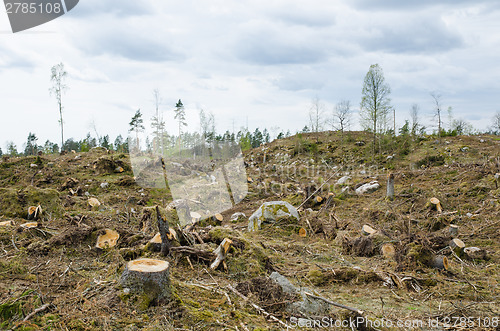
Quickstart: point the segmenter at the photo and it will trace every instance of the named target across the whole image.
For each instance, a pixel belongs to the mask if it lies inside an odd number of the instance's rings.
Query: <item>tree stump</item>
[[[142,258],[128,262],[125,269],[120,278],[120,282],[126,295],[131,295],[134,299],[134,303],[137,304],[139,310],[147,309],[150,305],[160,303],[170,298],[171,294],[169,274],[169,263],[166,261],[146,258]]]
[[[393,244],[391,243],[385,243],[380,246],[380,252],[383,257],[390,260],[395,260],[396,250]]]
[[[119,233],[113,230],[109,229],[105,229],[103,234],[99,235],[97,239],[96,246],[96,248],[101,249],[111,248],[115,246],[116,246],[118,240],[120,236]]]
[[[449,266],[449,262],[446,256],[436,256],[432,259],[431,264],[431,266],[438,269],[443,270],[448,270]]]
[[[463,256],[465,245],[465,243],[461,240],[457,238],[453,239],[452,239],[449,245],[452,250],[460,257],[461,256]]]
[[[439,213],[442,213],[442,206],[439,199],[438,199],[434,197],[430,199],[430,203],[432,207],[432,208],[436,209]]]
[[[394,176],[392,173],[388,175],[387,186],[387,190],[386,194],[388,199],[393,202],[395,193],[394,188]]]
[[[458,236],[458,232],[459,228],[457,225],[451,224],[449,226],[449,232],[452,237],[452,238],[456,238]]]
[[[362,230],[362,234],[367,236],[370,235],[375,234],[377,231],[370,226],[365,224],[364,226],[363,224]]]

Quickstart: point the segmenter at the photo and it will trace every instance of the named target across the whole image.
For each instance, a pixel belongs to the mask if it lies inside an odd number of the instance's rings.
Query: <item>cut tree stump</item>
[[[449,231],[450,235],[454,238],[458,236],[458,232],[459,228],[457,225],[451,224],[449,226]]]
[[[430,199],[431,206],[436,209],[439,213],[442,213],[442,207],[439,199],[438,199],[434,197]]]
[[[476,247],[468,247],[463,249],[466,256],[470,259],[485,259],[487,255],[487,252],[484,250],[480,248]]]
[[[437,269],[443,270],[448,270],[449,266],[449,262],[447,257],[445,256],[436,256],[432,259],[431,264],[431,266]]]
[[[380,246],[380,254],[384,257],[388,259],[393,260],[395,259],[396,250],[393,244],[391,243],[385,243]]]
[[[120,280],[124,293],[137,296],[136,297],[139,310],[145,310],[152,304],[158,303],[170,298],[171,294],[169,272],[170,274],[169,265],[167,261],[145,258],[134,260],[128,262],[124,271],[121,276]]]
[[[386,192],[387,197],[391,202],[392,200],[393,202],[395,193],[394,188],[394,176],[392,173],[388,175],[387,186],[387,194]]]
[[[217,225],[221,225],[223,220],[223,216],[219,213],[218,213],[213,216],[213,220]]]
[[[36,206],[38,207],[32,206],[31,205],[28,209],[28,215],[27,219],[30,220],[35,220],[39,219],[42,213],[42,209],[40,205]]]
[[[461,240],[457,238],[453,239],[452,239],[449,245],[450,247],[459,257],[463,255],[465,246],[465,243]]]
[[[371,235],[376,233],[377,231],[370,226],[365,224],[364,226],[363,224],[362,231],[363,235],[367,235],[365,236]]]
[[[214,252],[217,256],[215,260],[211,265],[210,267],[213,271],[214,270],[225,260],[227,253],[232,243],[233,243],[231,239],[225,238]]]
[[[120,236],[119,233],[113,230],[109,229],[105,229],[105,233],[98,236],[95,248],[102,249],[110,248],[115,247]]]

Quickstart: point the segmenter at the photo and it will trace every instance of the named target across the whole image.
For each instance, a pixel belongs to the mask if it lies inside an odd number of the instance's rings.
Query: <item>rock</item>
[[[109,183],[108,182],[104,182],[100,184],[100,187],[103,188],[103,189],[108,187],[109,185]]]
[[[265,202],[262,206],[249,217],[248,231],[255,231],[260,229],[263,222],[275,222],[282,219],[294,219],[298,222],[300,218],[296,208],[289,203],[284,201]]]
[[[290,313],[295,314],[302,314],[304,313],[313,315],[317,315],[326,313],[330,309],[329,305],[325,302],[321,300],[310,297],[305,293],[312,293],[312,291],[306,288],[296,288],[287,278],[276,272],[273,272],[269,277],[279,285],[280,285],[284,293],[301,297],[301,301],[297,301],[287,304],[287,309]]]
[[[36,168],[39,166],[36,164],[30,164],[30,167],[32,168]]]
[[[350,176],[344,176],[340,178],[336,183],[336,185],[340,185],[339,186],[347,184],[348,181],[352,179]]]
[[[381,185],[376,181],[372,181],[372,182],[362,185],[355,190],[356,194],[360,195],[373,193],[379,189],[380,189]]]
[[[231,221],[233,222],[237,222],[245,219],[246,217],[246,215],[245,214],[241,212],[237,212],[237,213],[232,214],[230,218]]]
[[[298,291],[297,290],[291,283],[288,279],[277,272],[272,272],[270,276],[271,279],[275,281],[278,285],[280,285],[283,291],[284,292],[288,294],[294,294]]]

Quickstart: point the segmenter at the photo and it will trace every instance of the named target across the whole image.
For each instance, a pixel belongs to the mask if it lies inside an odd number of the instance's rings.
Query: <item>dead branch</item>
[[[271,319],[273,321],[278,323],[284,327],[288,330],[290,327],[285,323],[274,316],[267,312],[262,308],[255,304],[249,301],[249,299],[238,291],[233,287],[230,285],[225,286],[235,294],[244,300],[245,303],[248,303],[256,310],[267,318]]]
[[[355,312],[359,314],[360,315],[364,315],[364,311],[354,308],[353,308],[337,303],[331,301],[322,297],[317,296],[307,292],[303,292],[308,296],[319,300],[321,300],[329,304],[337,307]]]
[[[40,307],[36,309],[25,317],[23,320],[23,322],[25,322],[29,320],[31,318],[38,313],[43,311],[49,308],[50,306],[50,304],[45,304]]]

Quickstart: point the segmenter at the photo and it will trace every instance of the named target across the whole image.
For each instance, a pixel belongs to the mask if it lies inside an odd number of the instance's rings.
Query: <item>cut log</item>
[[[439,199],[438,199],[434,197],[430,199],[430,202],[434,209],[435,208],[440,214],[442,211],[442,207]]]
[[[394,176],[392,173],[388,175],[387,184],[387,198],[391,201],[393,201],[395,192],[394,191]]]
[[[98,236],[96,244],[97,249],[103,249],[110,248],[115,247],[120,236],[119,233],[113,230],[109,229],[105,229],[105,233]]]
[[[301,237],[305,237],[307,236],[307,232],[305,228],[300,228],[299,231],[299,236]]]
[[[251,177],[247,177],[247,182],[249,183],[253,183],[253,179]]]
[[[320,196],[318,196],[314,199],[316,200],[316,204],[320,204],[322,203],[324,199]]]
[[[450,247],[458,256],[462,256],[464,252],[465,245],[463,241],[457,238],[453,239],[452,239],[449,245]]]
[[[449,231],[450,235],[454,238],[458,236],[458,232],[459,228],[457,225],[451,224],[449,226]]]
[[[39,227],[39,223],[37,222],[27,222],[29,223],[20,224],[21,228],[26,229],[30,229]]]
[[[445,256],[437,256],[433,258],[431,262],[431,266],[437,269],[443,270],[448,270],[449,266],[449,262],[447,257]]]
[[[362,230],[363,235],[367,235],[365,236],[371,235],[376,233],[377,231],[368,225],[364,224],[366,225],[363,225]]]
[[[214,270],[225,260],[227,253],[232,243],[232,240],[225,238],[214,252],[217,256],[215,260],[211,265],[210,267],[213,271]]]
[[[487,255],[487,252],[484,250],[480,248],[476,247],[468,247],[463,249],[466,256],[470,259],[485,259]]]
[[[129,293],[137,297],[137,303],[139,310],[146,310],[150,305],[158,303],[170,298],[171,294],[169,272],[169,262],[155,259],[141,258],[142,259],[133,260],[128,262],[125,269],[120,278],[120,282],[123,287],[124,293]]]
[[[385,243],[380,246],[380,251],[381,255],[387,259],[392,260],[396,259],[395,258],[396,250],[393,244],[391,243]]]

